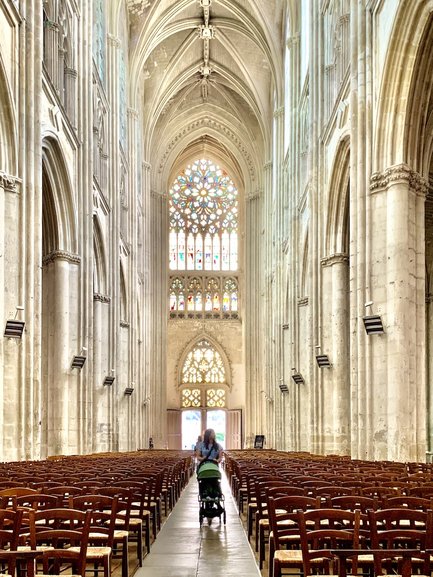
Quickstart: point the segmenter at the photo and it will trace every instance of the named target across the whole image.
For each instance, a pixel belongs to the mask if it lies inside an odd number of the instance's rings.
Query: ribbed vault
[[[233,173],[241,174],[246,191],[255,191],[260,188],[260,169],[268,159],[271,144],[270,133],[275,108],[281,107],[282,47],[284,35],[281,24],[284,20],[284,0],[269,0],[265,3],[258,0],[160,0],[127,0],[131,23],[130,36],[131,101],[141,114],[145,159],[154,167],[152,187],[162,193],[167,186],[168,180],[179,158],[202,156],[206,149],[208,157],[212,152],[221,164],[232,165]]]

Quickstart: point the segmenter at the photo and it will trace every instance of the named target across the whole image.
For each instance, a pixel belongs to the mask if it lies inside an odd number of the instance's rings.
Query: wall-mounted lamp
[[[86,360],[86,356],[85,353],[87,352],[87,348],[83,346],[80,355],[76,355],[74,356],[72,361],[71,366],[72,369],[76,368],[78,369],[82,369],[84,365]]]
[[[124,394],[128,396],[131,396],[134,391],[134,388],[132,387],[126,387],[124,391]]]
[[[289,389],[287,385],[282,378],[280,379],[279,388],[282,393],[288,393],[289,391]]]
[[[380,315],[376,315],[370,314],[372,315],[367,315],[363,317],[363,321],[364,325],[367,335],[378,334],[384,334],[384,329],[382,321]],[[373,306],[373,301],[365,302],[365,308],[367,309]]]
[[[4,336],[8,338],[16,338],[21,339],[22,335],[25,325],[24,321],[17,320],[17,316],[19,311],[23,311],[25,307],[21,306],[16,306],[16,311],[14,319],[8,320],[5,327]]]
[[[107,375],[104,379],[103,384],[105,386],[109,386],[113,385],[115,378],[114,373],[115,375],[115,370],[113,369],[111,369],[111,375]]]
[[[292,374],[291,376],[293,380],[296,384],[305,384],[304,378],[302,376],[296,369],[297,368],[292,368]]]
[[[326,355],[316,355],[316,360],[319,367],[320,368],[331,367],[331,364],[328,356]]]

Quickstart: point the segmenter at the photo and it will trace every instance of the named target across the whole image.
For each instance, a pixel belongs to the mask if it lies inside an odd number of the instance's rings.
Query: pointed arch
[[[94,265],[93,288],[94,293],[105,295],[107,294],[107,262],[105,246],[105,242],[100,222],[98,216],[94,214],[93,221],[93,243]]]
[[[397,11],[385,61],[383,67],[382,85],[378,99],[379,107],[375,124],[378,128],[375,137],[375,154],[373,170],[377,171],[406,161],[413,169],[422,173],[419,155],[411,159],[411,152],[419,147],[413,144],[419,136],[419,130],[425,128],[420,123],[421,117],[425,112],[422,102],[417,98],[418,90],[430,82],[429,65],[431,61],[432,39],[432,20],[433,0],[423,2],[401,3]],[[419,58],[424,50],[428,50],[424,58]]]
[[[71,182],[64,155],[56,138],[50,135],[44,138],[42,142],[43,209],[43,256],[58,250],[66,251],[72,254],[77,254],[78,250],[77,233],[77,212],[75,206]]]
[[[184,349],[179,359],[177,374],[177,386],[179,388],[185,385],[182,378],[182,374],[188,355],[192,352],[204,342],[208,343],[211,348],[219,355],[224,369],[225,377],[225,382],[219,384],[225,384],[230,390],[231,386],[231,364],[228,356],[223,347],[214,339],[207,334],[203,332],[190,341]],[[215,383],[208,382],[210,383],[199,383],[203,385],[214,385]]]
[[[433,58],[433,12],[431,12],[422,34],[415,61],[413,75],[409,93],[407,120],[405,128],[406,134],[404,139],[405,151],[405,161],[416,171],[428,178],[431,168],[433,145],[433,115],[432,111],[433,97],[433,87],[431,65]]]
[[[128,321],[128,308],[127,289],[126,280],[123,263],[120,260],[120,274],[119,278],[120,286],[120,319],[123,321]]]
[[[1,51],[0,53],[0,92],[1,96],[0,101],[0,171],[12,176],[17,176],[17,148],[16,133],[17,135],[16,118],[11,91],[3,61]]]
[[[300,285],[300,289],[299,296],[302,298],[308,296],[307,291],[307,284],[309,268],[309,237],[308,226],[305,231],[302,247],[303,248],[301,256],[301,264]]]
[[[328,201],[328,210],[325,243],[326,251],[326,256],[337,254],[346,254],[348,251],[347,241],[348,237],[349,217],[350,159],[350,140],[347,135],[339,142],[329,183]]]

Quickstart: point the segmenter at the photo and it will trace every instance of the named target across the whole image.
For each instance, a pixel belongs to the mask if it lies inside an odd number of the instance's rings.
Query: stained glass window
[[[207,340],[203,339],[195,345],[186,357],[182,371],[182,383],[195,384],[214,384],[225,383],[225,371],[223,362],[221,356]]]
[[[233,277],[226,278],[202,276],[190,276],[186,274],[182,275],[177,275],[170,278],[169,304],[171,316],[183,318],[190,315],[217,318],[237,318],[238,312],[238,285],[237,280]]]
[[[180,173],[170,191],[170,217],[169,264],[171,270],[205,270],[214,271],[225,270],[236,271],[238,264],[238,196],[236,187],[225,171],[209,160],[202,159],[195,162]]]
[[[201,406],[201,393],[200,389],[192,389],[186,388],[182,390],[182,399],[181,404],[182,408],[199,407]]]
[[[206,406],[210,408],[222,408],[226,406],[226,394],[224,389],[207,389],[206,394]]]

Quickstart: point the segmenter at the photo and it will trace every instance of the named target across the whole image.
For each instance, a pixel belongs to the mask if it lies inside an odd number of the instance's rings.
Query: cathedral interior
[[[433,0],[0,0],[0,453],[4,461],[38,460],[53,456],[143,449],[190,449],[204,429],[212,426],[225,449],[252,448],[257,435],[263,435],[265,449],[339,455],[368,460],[429,461],[433,450],[433,278]]]

